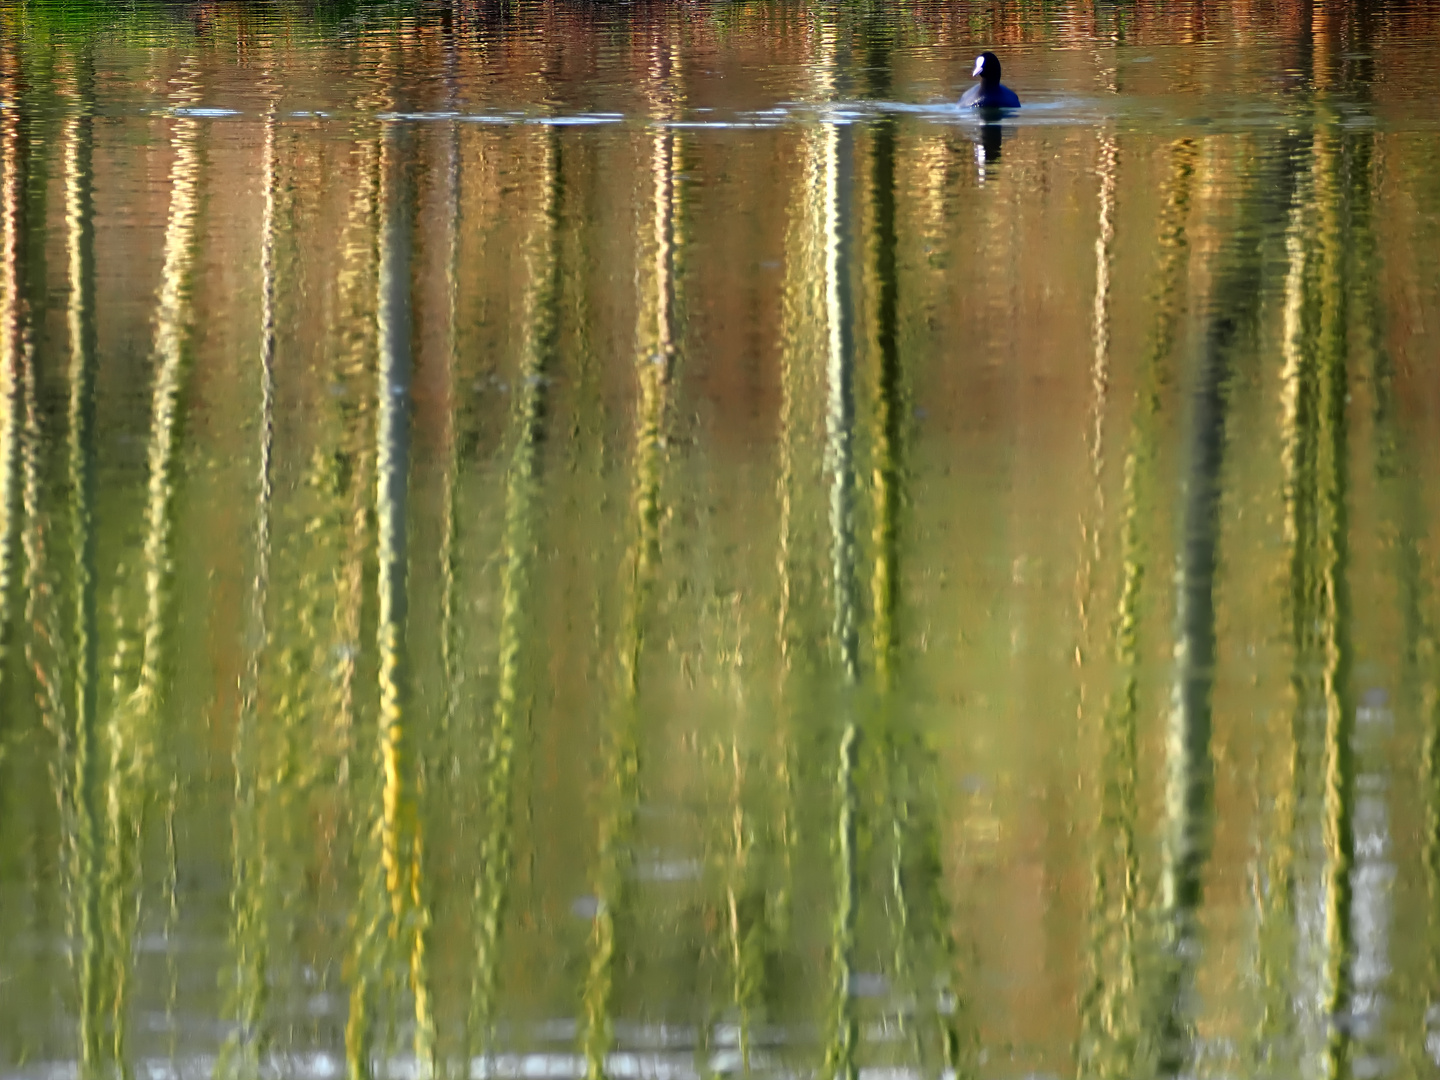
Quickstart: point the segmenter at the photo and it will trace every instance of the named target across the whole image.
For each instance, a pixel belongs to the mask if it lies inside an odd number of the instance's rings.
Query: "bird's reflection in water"
[[[978,184],[983,186],[987,178],[987,170],[992,171],[998,164],[1001,156],[1003,140],[1005,136],[1004,129],[1001,124],[993,120],[986,120],[979,125],[978,133],[974,138],[974,150]]]

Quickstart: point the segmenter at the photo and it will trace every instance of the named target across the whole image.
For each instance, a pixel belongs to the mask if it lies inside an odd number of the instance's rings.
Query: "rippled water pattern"
[[[314,5],[0,5],[0,1075],[7,1077],[519,1077],[702,1080],[732,1074],[874,1080],[1051,1077],[1433,1077],[1440,1061],[1440,490],[1425,479],[1440,443],[1440,17],[1426,4],[1028,2]],[[984,123],[954,106],[980,49],[997,51],[1024,108]]]

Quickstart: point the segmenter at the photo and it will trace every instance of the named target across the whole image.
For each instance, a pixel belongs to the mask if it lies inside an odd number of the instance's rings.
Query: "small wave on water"
[[[597,113],[531,118],[526,122],[547,126],[575,126],[600,125],[620,123],[624,120],[624,115],[617,113]]]
[[[671,118],[659,119],[644,112],[597,111],[546,115],[523,111],[393,110],[370,114],[385,123],[496,125],[529,124],[554,127],[578,127],[634,124],[698,130],[767,129],[796,125],[864,123],[888,116],[965,127],[999,123],[1010,129],[1114,124],[1126,129],[1185,128],[1212,131],[1260,130],[1295,124],[1295,115],[1283,103],[1263,98],[1236,101],[1214,110],[1198,111],[1190,98],[1090,97],[1067,95],[1051,98],[1029,98],[1020,110],[1007,111],[1001,117],[983,116],[952,101],[910,102],[883,100],[849,100],[825,102],[783,102],[773,107],[728,113],[708,107],[690,108]],[[198,120],[215,120],[250,115],[243,109],[225,106],[171,106],[157,110],[176,117]],[[284,114],[291,120],[332,120],[350,114],[321,109],[296,109]],[[1342,127],[1377,127],[1374,115],[1344,112],[1336,120]]]
[[[622,113],[608,112],[539,116],[520,113],[503,114],[483,113],[474,114],[451,110],[403,112],[387,112],[376,114],[377,119],[389,122],[397,121],[422,123],[455,121],[470,124],[507,125],[514,124],[531,124],[554,127],[603,125],[621,123],[626,119]]]
[[[468,112],[453,110],[384,111],[369,115],[385,123],[495,125],[527,124],[551,127],[583,127],[634,124],[696,130],[758,130],[819,123],[845,125],[876,120],[886,116],[967,128],[999,123],[1009,129],[1114,125],[1126,130],[1151,131],[1165,128],[1219,133],[1268,130],[1296,126],[1296,113],[1282,100],[1259,98],[1231,102],[1213,109],[1197,109],[1194,98],[1088,97],[1069,95],[1051,98],[1027,98],[1023,107],[996,117],[982,115],[955,102],[845,101],[808,103],[784,102],[776,107],[725,114],[713,108],[691,108],[672,118],[659,119],[644,112],[583,112],[549,115],[520,112]],[[1384,123],[1372,114],[1342,109],[1333,122],[1344,129],[1430,130],[1432,126],[1422,122]],[[255,115],[251,110],[222,106],[162,106],[154,112],[192,120],[217,120]],[[355,118],[360,114],[330,109],[293,109],[284,114],[287,119],[310,121]]]
[[[190,107],[180,106],[173,109],[173,114],[180,117],[209,119],[230,117],[241,115],[241,111],[237,109],[224,107]]]

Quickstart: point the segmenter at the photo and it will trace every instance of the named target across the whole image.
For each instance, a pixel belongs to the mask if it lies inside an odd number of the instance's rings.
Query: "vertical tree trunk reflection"
[[[848,232],[853,212],[853,138],[851,126],[829,118],[825,122],[824,165],[825,299],[828,339],[827,364],[826,467],[829,474],[833,653],[844,685],[839,696],[842,710],[834,795],[837,817],[833,838],[836,891],[832,915],[831,1000],[825,1059],[825,1074],[846,1080],[855,1078],[857,1029],[852,990],[857,909],[856,822],[858,803],[855,774],[860,733],[851,686],[858,677],[858,620],[855,577],[853,426],[854,422],[854,315],[851,298]],[[834,65],[836,27],[824,26],[826,57]],[[836,93],[836,81],[832,75],[831,92]]]
[[[14,591],[17,538],[20,521],[20,447],[23,422],[22,386],[31,357],[29,326],[25,311],[23,258],[25,194],[29,170],[30,146],[23,129],[24,117],[20,107],[20,71],[17,42],[5,46],[5,74],[0,76],[5,108],[0,114],[0,157],[5,167],[0,183],[0,693],[8,692],[10,680],[11,606]]]
[[[1104,434],[1111,376],[1111,280],[1115,231],[1116,197],[1119,150],[1114,133],[1107,132],[1099,141],[1099,207],[1095,248],[1096,273],[1092,317],[1092,353],[1090,375],[1092,400],[1086,436],[1094,498],[1088,518],[1082,518],[1080,567],[1077,577],[1078,633],[1076,655],[1079,696],[1076,719],[1083,727],[1088,709],[1089,678],[1086,666],[1102,628],[1092,625],[1091,609],[1095,601],[1096,579],[1102,556],[1102,540],[1105,530],[1105,457]]]
[[[801,824],[806,808],[817,795],[828,799],[830,774],[815,768],[807,755],[818,676],[826,669],[830,651],[831,597],[828,566],[829,498],[824,483],[829,465],[827,379],[831,346],[830,244],[835,224],[831,195],[836,148],[834,123],[822,122],[802,129],[798,189],[788,203],[779,349],[781,400],[778,419],[778,469],[779,525],[777,571],[779,596],[776,629],[779,680],[777,707],[781,714],[777,767],[781,804],[779,819],[771,823],[783,850],[783,869],[774,907],[775,931],[802,931],[794,919],[804,909],[794,898],[808,845]],[[836,30],[819,19],[808,27],[817,55],[807,95],[814,108],[824,110],[834,96]]]
[[[234,798],[232,817],[231,947],[235,966],[232,1009],[236,1025],[216,1067],[221,1073],[243,1077],[258,1077],[269,1042],[265,1010],[270,975],[270,856],[261,804],[263,743],[259,712],[262,668],[269,633],[267,615],[270,587],[273,478],[276,324],[276,205],[279,185],[277,136],[279,88],[267,71],[268,107],[264,123],[262,215],[260,225],[260,299],[258,353],[259,404],[253,576],[250,589],[245,666],[242,672],[233,746]]]
[[[1263,1035],[1272,1044],[1290,1031],[1289,1003],[1281,986],[1285,951],[1295,951],[1297,964],[1289,994],[1298,1007],[1302,1051],[1326,1077],[1348,1074],[1350,1053],[1349,968],[1352,957],[1352,869],[1354,861],[1353,702],[1348,585],[1348,305],[1342,276],[1346,265],[1348,187],[1343,181],[1343,150],[1333,116],[1321,109],[1290,215],[1288,231],[1282,417],[1286,538],[1290,547],[1289,613],[1294,667],[1291,682],[1294,701],[1286,784],[1277,803],[1277,839],[1268,871],[1271,898],[1261,931],[1270,937],[1263,969],[1269,989]],[[1318,801],[1322,846],[1320,879],[1310,882],[1296,862],[1303,855],[1300,830]],[[1312,905],[1323,911],[1322,926],[1308,932],[1299,914]]]
[[[1186,1014],[1200,948],[1197,916],[1211,843],[1213,786],[1211,715],[1216,658],[1215,589],[1219,567],[1221,480],[1225,454],[1228,387],[1237,353],[1258,312],[1262,265],[1257,250],[1259,228],[1273,212],[1269,202],[1277,188],[1288,191],[1289,158],[1272,151],[1282,176],[1269,176],[1262,166],[1250,163],[1238,198],[1241,210],[1230,240],[1218,254],[1213,282],[1200,313],[1199,349],[1193,383],[1189,390],[1184,457],[1182,524],[1176,581],[1176,646],[1166,738],[1165,822],[1160,897],[1164,972],[1158,992],[1158,1063],[1162,1075],[1177,1075],[1188,1067],[1193,1055],[1192,1018]],[[1250,156],[1255,150],[1242,144],[1240,153]]]
[[[351,1075],[365,1075],[373,1066],[367,1015],[374,1009],[372,984],[378,975],[385,986],[393,947],[402,950],[397,959],[407,970],[414,1020],[413,1053],[422,1077],[435,1070],[435,1034],[426,951],[430,920],[421,821],[417,801],[419,736],[411,710],[410,667],[405,637],[408,608],[408,502],[411,461],[412,267],[415,192],[409,174],[413,143],[410,124],[399,118],[385,120],[380,145],[378,213],[376,424],[377,613],[379,806],[374,829],[378,833],[380,890],[367,883],[361,901],[362,925],[346,1040]]]
[[[1440,874],[1440,696],[1433,659],[1435,646],[1434,593],[1423,565],[1428,527],[1424,502],[1425,462],[1416,436],[1406,423],[1397,359],[1385,340],[1396,318],[1387,308],[1381,282],[1379,140],[1372,132],[1351,135],[1350,222],[1346,283],[1352,294],[1353,318],[1361,355],[1367,358],[1374,402],[1375,481],[1385,495],[1385,521],[1394,539],[1391,568],[1399,588],[1402,646],[1397,715],[1418,726],[1420,805],[1419,885],[1428,902],[1424,924],[1425,947],[1411,958],[1427,991],[1401,1007],[1407,1012],[1399,1030],[1416,1033],[1411,1039],[1412,1069],[1429,1069],[1434,1050],[1426,1042],[1440,1016]],[[1397,969],[1405,961],[1397,954]]]
[[[853,210],[853,138],[851,124],[828,121],[826,127],[826,251],[825,288],[829,337],[827,380],[826,452],[830,489],[831,559],[833,623],[832,638],[843,677],[853,682],[858,676],[858,617],[855,581],[855,553],[853,432],[854,424],[854,318],[852,309],[848,231]]]
[[[540,163],[534,175],[542,196],[526,241],[523,271],[526,281],[522,354],[514,387],[510,460],[505,481],[504,528],[501,551],[501,617],[498,646],[498,684],[493,715],[487,735],[484,783],[485,831],[482,836],[474,918],[475,965],[470,1024],[481,1052],[490,1052],[493,1033],[497,971],[503,919],[513,863],[513,778],[517,743],[528,743],[525,669],[534,598],[533,565],[538,545],[535,520],[540,510],[540,453],[547,434],[548,388],[556,361],[559,280],[558,233],[564,188],[559,128],[548,126],[533,139]]]
[[[191,295],[201,164],[200,123],[183,115],[169,121],[172,153],[169,208],[164,237],[163,261],[154,319],[153,367],[142,568],[143,607],[139,629],[138,666],[116,657],[124,693],[113,705],[106,736],[110,751],[107,799],[105,890],[113,946],[108,957],[114,986],[111,1025],[114,1058],[126,1063],[127,995],[132,975],[131,945],[140,914],[142,824],[155,782],[155,760],[168,671],[173,560],[172,549],[186,390],[190,371]],[[201,98],[195,56],[182,62],[174,98],[178,106],[192,106]]]
[[[1355,767],[1353,749],[1355,707],[1350,675],[1352,652],[1350,637],[1348,482],[1349,467],[1348,424],[1348,303],[1343,281],[1346,259],[1345,215],[1348,190],[1343,181],[1338,125],[1331,120],[1316,135],[1316,159],[1320,254],[1319,301],[1322,306],[1317,354],[1319,373],[1317,421],[1320,435],[1319,521],[1323,536],[1321,583],[1323,661],[1322,690],[1325,714],[1324,840],[1326,852],[1325,891],[1326,930],[1325,999],[1328,1029],[1327,1076],[1338,1077],[1349,1074],[1351,1033],[1350,996],[1353,949],[1352,904],[1353,892]]]
[[[583,996],[582,1044],[588,1080],[609,1076],[608,1055],[612,1046],[615,972],[629,900],[635,818],[640,798],[640,698],[647,632],[662,555],[661,533],[666,511],[663,494],[674,369],[677,359],[674,319],[676,233],[679,202],[675,179],[679,157],[678,136],[668,124],[677,110],[678,59],[672,41],[654,44],[650,77],[653,119],[650,135],[651,219],[642,226],[635,369],[638,393],[633,454],[633,534],[626,567],[627,589],[620,644],[618,690],[611,714],[605,775],[609,789],[604,795],[595,877],[596,910],[591,931],[589,961]]]
[[[69,344],[68,471],[71,553],[73,558],[71,661],[71,800],[74,823],[71,890],[74,932],[79,942],[79,1039],[82,1076],[97,1076],[103,1070],[106,949],[101,921],[100,836],[102,765],[97,715],[98,687],[98,633],[94,510],[96,454],[95,442],[96,302],[93,172],[94,56],[88,47],[75,56],[76,76],[74,114],[67,120],[65,138],[65,203],[69,295],[67,314]]]
[[[462,152],[459,121],[451,120],[447,130],[445,172],[445,208],[447,257],[445,263],[445,427],[443,437],[445,467],[443,483],[441,538],[439,559],[442,581],[440,638],[442,690],[442,704],[439,720],[443,751],[451,760],[451,768],[459,767],[454,727],[460,702],[463,674],[457,653],[459,646],[456,615],[459,527],[457,500],[460,469],[460,408],[459,277],[461,225]],[[457,44],[452,28],[447,31],[446,54],[447,107],[453,110],[456,103]]]
[[[1157,242],[1156,284],[1151,296],[1151,326],[1142,357],[1124,464],[1124,488],[1121,518],[1121,586],[1117,616],[1113,626],[1115,659],[1120,671],[1120,686],[1107,703],[1103,721],[1100,810],[1091,883],[1089,982],[1080,1001],[1081,1035],[1076,1057],[1080,1077],[1131,1077],[1145,1054],[1140,1023],[1139,948],[1140,861],[1137,846],[1141,630],[1146,598],[1144,587],[1149,566],[1145,530],[1155,506],[1157,440],[1161,431],[1160,388],[1171,381],[1172,352],[1183,305],[1190,247],[1187,229],[1196,159],[1195,142],[1183,138],[1173,143]]]

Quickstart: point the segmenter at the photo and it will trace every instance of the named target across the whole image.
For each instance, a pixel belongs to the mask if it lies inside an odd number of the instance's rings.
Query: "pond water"
[[[741,1073],[868,1080],[1024,1076],[1423,1077],[1440,1064],[1440,487],[1424,479],[1440,440],[1440,16],[1425,5],[1271,3],[572,4],[566,2],[329,8],[287,4],[6,5],[0,15],[0,1069],[3,1077],[418,1076],[692,1079]],[[997,51],[1024,108],[986,124],[954,107],[979,49]]]

